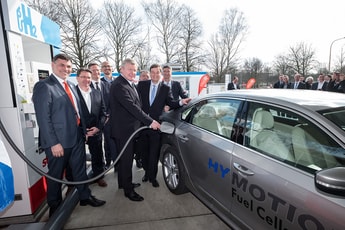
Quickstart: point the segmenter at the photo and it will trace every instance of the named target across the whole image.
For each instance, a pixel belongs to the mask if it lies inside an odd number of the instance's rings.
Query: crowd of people
[[[134,59],[124,59],[120,67],[120,74],[115,79],[112,75],[113,68],[107,60],[101,64],[91,63],[85,68],[78,69],[76,78],[78,84],[73,84],[68,78],[72,71],[71,59],[66,54],[57,54],[52,61],[52,72],[50,76],[37,82],[34,87],[32,100],[34,105],[40,136],[40,145],[44,149],[48,162],[48,174],[53,177],[59,179],[65,178],[69,181],[84,181],[89,179],[86,173],[86,147],[87,145],[91,156],[92,178],[101,174],[116,160],[119,153],[124,147],[130,136],[139,128],[143,126],[149,127],[138,134],[124,150],[123,154],[113,170],[117,173],[118,189],[123,189],[125,197],[132,201],[141,201],[145,199],[135,192],[135,188],[142,184],[133,182],[132,167],[135,158],[138,167],[143,167],[145,173],[141,181],[151,183],[153,187],[160,187],[157,178],[160,144],[160,116],[165,112],[187,104],[192,99],[187,96],[180,83],[171,79],[173,69],[169,66],[151,65],[150,70],[141,70],[139,82],[135,84],[138,67]],[[52,216],[61,204],[63,199],[61,183],[47,178],[47,202],[50,208],[48,216]],[[75,186],[79,194],[80,205],[98,207],[104,205],[107,201],[99,200],[92,194],[88,183]],[[93,182],[102,187],[108,187],[103,175]],[[67,193],[73,187],[69,186]]]
[[[288,89],[302,89],[317,90],[335,92],[341,93],[345,93],[345,75],[339,72],[335,72],[331,75],[320,74],[315,82],[312,76],[305,78],[300,74],[294,74],[294,81],[290,82],[288,75],[280,75],[278,80],[273,86],[273,88]]]
[[[273,84],[270,88],[284,89],[302,89],[317,90],[335,92],[341,93],[345,93],[345,74],[338,72],[333,72],[333,74],[325,74],[321,73],[315,82],[312,76],[305,77],[298,73],[294,74],[293,81],[290,81],[289,75],[280,74],[278,81]],[[231,81],[232,82],[228,83],[227,89],[230,90],[240,89],[240,86],[238,82],[238,77],[234,76]]]

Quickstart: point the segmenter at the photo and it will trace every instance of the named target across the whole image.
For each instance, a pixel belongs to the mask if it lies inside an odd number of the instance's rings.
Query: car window
[[[237,113],[241,102],[240,101],[225,99],[214,99],[210,100],[205,100],[198,103],[193,106],[182,113],[182,120],[183,120],[201,128],[214,133],[230,139],[233,131],[233,128]]]
[[[345,131],[345,118],[344,120],[345,114],[345,108],[343,107],[339,107],[341,108],[333,108],[325,110],[317,111],[331,122],[338,126],[340,128],[344,131]]]
[[[293,112],[276,107],[255,103],[251,103],[248,112],[244,145],[248,147],[275,158],[286,163],[309,172],[314,172],[321,169],[339,166],[344,166],[345,150],[340,146],[328,135],[320,128],[307,119]]]

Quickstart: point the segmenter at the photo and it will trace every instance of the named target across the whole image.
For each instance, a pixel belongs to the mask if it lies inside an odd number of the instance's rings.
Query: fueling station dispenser
[[[0,61],[1,65],[0,72],[0,114],[1,120],[7,132],[15,144],[26,157],[44,172],[47,172],[47,164],[45,154],[38,149],[38,129],[36,122],[35,113],[31,99],[33,86],[38,81],[48,76],[51,72],[51,61],[53,56],[58,53],[61,46],[60,29],[58,25],[46,17],[29,7],[24,2],[17,0],[1,0],[0,7],[1,12],[0,17]],[[16,223],[34,222],[39,216],[45,204],[46,198],[46,184],[44,178],[29,167],[17,154],[4,137],[3,133],[0,132],[1,137],[4,143],[11,162],[14,180],[14,190],[15,194],[14,201],[11,205],[4,210],[0,212],[0,226]]]

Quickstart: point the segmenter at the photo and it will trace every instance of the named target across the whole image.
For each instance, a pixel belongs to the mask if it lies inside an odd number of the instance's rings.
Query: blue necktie
[[[150,105],[152,105],[153,102],[155,97],[156,91],[156,85],[153,85],[153,87],[151,91],[150,101]]]

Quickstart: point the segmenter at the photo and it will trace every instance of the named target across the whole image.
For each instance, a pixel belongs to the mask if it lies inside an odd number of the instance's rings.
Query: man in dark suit
[[[71,82],[66,80],[72,70],[72,65],[69,57],[63,54],[59,54],[53,57],[52,66],[52,74],[47,78],[36,83],[33,90],[33,94],[32,98],[40,131],[40,135],[41,145],[44,150],[48,160],[49,175],[55,178],[62,179],[65,169],[70,165],[72,175],[75,181],[82,181],[88,179],[86,171],[85,136],[86,128],[83,124],[84,121],[81,113],[79,97]],[[61,184],[49,179],[47,181],[47,202],[50,208],[49,217],[53,214],[62,202]],[[79,196],[81,206],[90,205],[95,207],[105,204],[105,201],[99,200],[92,196],[88,184],[76,185]]]
[[[325,81],[325,77],[324,74],[320,74],[318,77],[318,81],[313,83],[311,87],[312,90],[316,90],[327,91],[328,82]]]
[[[142,124],[156,130],[160,128],[160,124],[145,113],[141,108],[141,104],[140,99],[133,82],[136,76],[137,68],[136,62],[132,59],[125,59],[122,63],[120,69],[120,74],[112,83],[110,91],[110,109],[111,135],[115,140],[116,146],[119,152],[122,150],[129,138]],[[134,150],[133,139],[125,150],[119,162],[118,169],[118,187],[124,189],[124,195],[132,201],[141,201],[145,199],[134,191],[134,187],[141,185],[132,183],[132,171]]]
[[[100,90],[90,87],[92,73],[90,69],[78,69],[76,80],[77,78],[78,85],[76,89],[81,102],[81,109],[85,119],[84,123],[87,129],[86,135],[87,139],[86,143],[87,143],[91,156],[91,162],[93,177],[97,176],[104,171],[103,159],[102,140],[102,131],[105,124],[107,118],[104,104],[102,95]],[[105,187],[108,185],[102,177],[96,181],[100,187]]]
[[[93,62],[88,65],[88,67],[92,73],[92,78],[91,87],[100,91],[101,91],[108,118],[110,113],[109,100],[111,82],[108,77],[105,77],[101,78],[101,72],[98,64]],[[115,160],[118,154],[117,151],[115,143],[110,134],[111,134],[110,122],[107,122],[103,128],[104,144],[105,167],[106,168],[110,167],[111,162]],[[107,67],[111,65],[107,62],[103,62],[102,64],[102,68],[107,76],[111,75],[111,71],[107,71],[110,69]],[[109,79],[107,80],[101,80],[103,79]]]
[[[231,90],[240,89],[240,87],[238,83],[239,80],[237,76],[234,76],[232,80],[233,81],[229,83],[227,87],[227,90]]]
[[[159,120],[162,113],[165,105],[168,105],[172,110],[188,103],[191,99],[187,98],[179,100],[174,100],[171,94],[170,89],[167,85],[160,83],[161,75],[162,70],[159,64],[153,64],[150,68],[150,74],[151,80],[139,81],[137,88],[141,101],[143,111],[155,120]],[[142,180],[143,182],[150,181],[154,187],[159,187],[159,184],[156,178],[158,170],[158,166],[160,146],[160,132],[156,130],[144,130],[140,135],[138,142],[139,146],[138,148],[142,151],[143,155],[142,159],[143,163],[143,167],[145,171],[145,174]]]
[[[179,100],[180,98],[185,99],[183,98],[188,98],[188,94],[187,93],[182,87],[180,83],[180,82],[172,80],[171,78],[172,76],[172,70],[171,66],[166,65],[164,66],[163,67],[163,83],[170,87],[171,92],[174,99],[175,100]]]
[[[280,75],[279,76],[279,80],[278,81],[274,83],[273,88],[283,88],[284,84],[283,77],[284,79],[284,75],[282,74]]]
[[[306,84],[302,81],[301,77],[302,79],[302,75],[298,73],[297,72],[294,76],[294,78],[295,82],[291,83],[292,88],[295,89],[306,89]]]
[[[343,93],[345,93],[345,82],[344,78],[345,78],[344,74],[340,74],[339,72],[334,72],[330,81],[328,84],[327,89],[327,91]]]

